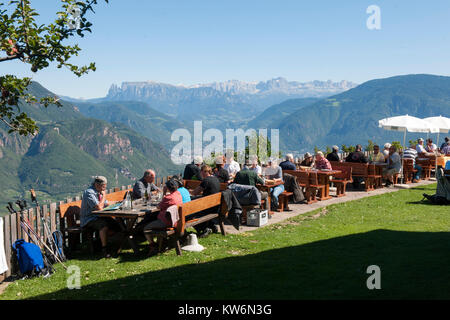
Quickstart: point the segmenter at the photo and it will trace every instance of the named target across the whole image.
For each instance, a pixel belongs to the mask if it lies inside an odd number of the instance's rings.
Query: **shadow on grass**
[[[204,263],[184,265],[84,286],[79,290],[66,289],[34,297],[33,299],[225,299],[450,299],[450,232],[403,232],[384,230],[375,230],[370,232],[350,235],[301,245],[270,250],[248,255],[224,258]],[[369,276],[366,271],[370,265],[378,265],[381,270],[381,290],[368,290],[366,283]]]
[[[444,204],[440,205],[441,204],[435,204],[429,201],[409,201],[404,203],[408,204],[412,204],[429,205],[434,206],[449,207],[449,205],[448,204]]]

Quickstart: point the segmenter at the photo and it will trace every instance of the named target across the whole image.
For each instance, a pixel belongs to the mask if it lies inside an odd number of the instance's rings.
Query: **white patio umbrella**
[[[436,145],[439,146],[439,137],[440,133],[448,133],[450,130],[450,118],[440,116],[438,117],[430,117],[423,119],[425,121],[429,123],[433,126],[438,128],[439,129],[437,133],[437,140]]]
[[[387,118],[379,120],[379,126],[386,130],[404,132],[403,147],[406,147],[406,132],[412,132],[435,133],[439,131],[437,127],[422,119],[407,115],[399,116]]]

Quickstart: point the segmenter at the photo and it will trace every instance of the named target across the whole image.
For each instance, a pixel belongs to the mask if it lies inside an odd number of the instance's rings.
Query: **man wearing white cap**
[[[416,150],[419,154],[422,153],[427,153],[427,152],[423,144],[424,143],[424,139],[423,138],[419,138],[418,140],[418,144],[416,146]]]
[[[240,167],[238,162],[234,161],[233,154],[233,152],[229,151],[226,155],[226,164],[224,165],[224,169],[227,170],[230,176],[233,177],[237,174],[236,173],[240,171]]]
[[[251,157],[250,164],[249,170],[254,171],[258,174],[257,175],[261,176],[262,174],[262,170],[261,166],[258,165],[258,158],[255,154],[255,156]]]
[[[385,160],[386,161],[389,156],[389,150],[391,146],[391,144],[389,143],[385,143],[384,146],[383,153]]]
[[[223,168],[223,157],[221,156],[219,156],[215,158],[216,170],[214,171],[214,175],[218,178],[221,183],[228,183],[230,179],[228,171]]]
[[[183,179],[186,180],[202,180],[200,173],[200,168],[203,162],[203,158],[200,156],[195,156],[193,161],[191,164],[187,164],[184,171],[183,175]]]
[[[114,219],[106,217],[100,217],[92,213],[92,211],[101,210],[105,207],[115,202],[108,202],[106,199],[106,193],[107,179],[103,176],[96,176],[91,186],[83,192],[80,214],[80,225],[83,229],[88,228],[100,231],[99,232],[100,238],[102,245],[102,252],[105,258],[112,257],[107,246],[107,237],[121,230],[118,224]]]
[[[266,169],[265,173],[267,177],[268,178],[264,181],[267,183],[273,183],[283,181],[282,168],[277,164],[277,160],[272,158],[269,158],[268,162],[268,166]],[[284,190],[284,184],[281,184],[270,189],[271,195],[271,202],[272,210],[276,210],[278,207],[278,197]]]

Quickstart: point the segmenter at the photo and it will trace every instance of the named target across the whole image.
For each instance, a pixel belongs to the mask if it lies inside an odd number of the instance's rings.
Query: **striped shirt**
[[[403,158],[408,159],[413,159],[413,165],[415,165],[415,159],[417,158],[418,154],[417,150],[412,148],[407,148],[403,153]]]

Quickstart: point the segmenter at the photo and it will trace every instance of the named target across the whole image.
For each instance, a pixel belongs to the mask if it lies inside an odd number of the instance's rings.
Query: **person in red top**
[[[329,161],[325,158],[323,153],[320,151],[318,151],[315,155],[315,161],[314,168],[315,168],[319,170],[325,169],[332,170],[332,167]]]
[[[157,219],[147,224],[144,228],[144,233],[149,243],[149,256],[156,254],[158,250],[156,244],[153,240],[153,237],[149,235],[145,232],[153,229],[164,229],[171,226],[171,221],[168,220],[166,216],[166,212],[169,207],[173,205],[180,205],[183,203],[181,194],[178,191],[178,186],[176,182],[172,179],[166,182],[166,187],[169,194],[165,195],[161,201],[158,206],[160,210]]]

